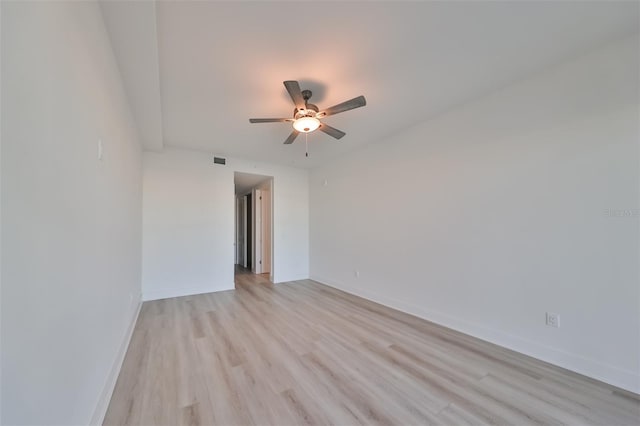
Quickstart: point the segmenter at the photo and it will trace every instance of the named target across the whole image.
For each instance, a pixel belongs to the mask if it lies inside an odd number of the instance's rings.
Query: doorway
[[[235,172],[234,176],[235,194],[235,258],[236,288],[240,279],[246,279],[248,275],[253,275],[252,280],[260,279],[271,283],[273,275],[273,177],[263,175]]]
[[[252,269],[252,262],[253,256],[250,254],[253,252],[252,235],[252,217],[253,213],[252,204],[252,194],[251,193],[244,195],[245,204],[246,208],[246,213],[244,218],[245,238],[245,252],[243,255],[245,260],[244,267],[250,270]]]
[[[244,195],[236,195],[235,200],[235,252],[235,264],[243,268],[248,269],[252,269],[252,257],[250,254],[252,251],[252,206],[251,193]]]

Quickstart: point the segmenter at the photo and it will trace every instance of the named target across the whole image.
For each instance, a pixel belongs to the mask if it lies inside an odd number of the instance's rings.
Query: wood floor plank
[[[518,425],[640,425],[640,397],[634,394],[357,297],[307,279],[273,286],[266,277],[242,271],[236,275],[236,290],[155,301],[144,303],[104,422],[105,425],[344,425],[369,424],[392,425],[477,425],[481,424]]]

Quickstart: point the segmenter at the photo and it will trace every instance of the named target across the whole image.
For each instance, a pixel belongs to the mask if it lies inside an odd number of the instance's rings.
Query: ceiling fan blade
[[[304,99],[298,82],[296,81],[284,81],[283,83],[295,105],[298,110],[302,110],[306,109],[306,104]]]
[[[291,134],[289,136],[285,141],[284,144],[290,144],[294,142],[299,133],[297,130],[293,130]]]
[[[279,122],[283,122],[294,121],[293,119],[285,118],[251,118],[249,119],[250,123],[266,123]]]
[[[318,113],[317,116],[322,117],[333,115],[339,113],[353,109],[367,105],[366,104],[366,100],[364,96],[360,96],[336,105]]]
[[[319,130],[337,139],[339,139],[346,135],[347,134],[337,129],[323,123],[319,125]]]

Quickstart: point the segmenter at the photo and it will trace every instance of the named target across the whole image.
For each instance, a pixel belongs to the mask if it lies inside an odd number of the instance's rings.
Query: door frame
[[[252,188],[237,194],[235,200],[236,222],[242,222],[243,229],[236,223],[234,243],[234,255],[236,263],[256,274],[269,274],[269,278],[273,283],[275,266],[274,257],[275,240],[274,229],[274,176],[265,176],[263,180]],[[268,209],[268,213],[263,211],[265,204]],[[265,251],[268,258],[263,259]],[[266,195],[268,200],[263,199]],[[263,264],[267,261],[268,265]]]
[[[261,207],[261,251],[262,249],[261,256],[262,260],[261,267],[262,273],[269,273],[271,281],[273,278],[273,204],[272,183],[273,179],[270,179],[267,183],[262,186],[260,199]]]

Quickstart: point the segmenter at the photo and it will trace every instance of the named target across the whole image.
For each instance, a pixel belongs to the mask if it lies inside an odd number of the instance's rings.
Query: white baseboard
[[[176,297],[180,297],[208,293],[231,290],[235,289],[235,284],[231,283],[230,285],[224,286],[217,285],[213,286],[187,287],[180,287],[143,291],[142,300],[147,301],[157,300]]]
[[[286,276],[283,278],[279,276],[277,276],[275,280],[271,278],[273,283],[276,284],[285,283],[293,281],[299,281],[309,279],[309,278],[308,274],[303,274],[299,275],[296,275]]]
[[[506,333],[438,312],[428,310],[412,303],[381,295],[365,290],[349,286],[318,276],[312,276],[310,279],[326,285],[426,320],[483,340],[555,365],[629,391],[640,394],[640,375],[631,371],[625,370],[590,359],[577,354],[567,352],[550,347]]]
[[[142,301],[139,301],[127,329],[124,340],[122,342],[111,370],[99,399],[93,415],[91,419],[90,425],[102,425],[122,366],[127,350],[135,328],[142,304]]]

